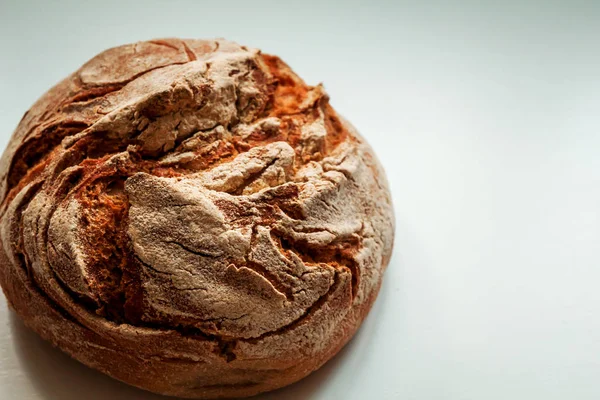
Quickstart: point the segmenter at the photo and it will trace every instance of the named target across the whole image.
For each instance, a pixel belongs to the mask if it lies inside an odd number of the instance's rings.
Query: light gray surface
[[[354,123],[373,146],[387,170],[393,193],[397,219],[396,248],[378,301],[356,338],[333,361],[301,383],[262,399],[399,399],[408,400],[599,399],[600,389],[600,3],[542,1],[405,3],[399,2],[251,1],[239,2],[13,1],[0,3],[0,145],[4,146],[25,110],[47,89],[102,49],[122,43],[165,36],[198,37],[224,37],[280,55],[310,83],[324,82],[334,106]],[[40,341],[7,311],[3,296],[0,303],[0,400],[160,399],[116,382],[82,366]]]

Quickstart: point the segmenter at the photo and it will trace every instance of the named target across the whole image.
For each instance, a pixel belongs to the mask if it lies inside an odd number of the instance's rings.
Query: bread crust
[[[335,113],[322,86],[309,87],[278,58],[223,40],[162,39],[111,48],[94,58],[49,91],[25,114],[0,161],[0,283],[11,306],[30,328],[77,360],[126,383],[158,393],[189,398],[228,398],[249,396],[290,384],[313,372],[340,350],[356,331],[375,300],[393,245],[394,217],[385,175],[370,147],[348,122]]]

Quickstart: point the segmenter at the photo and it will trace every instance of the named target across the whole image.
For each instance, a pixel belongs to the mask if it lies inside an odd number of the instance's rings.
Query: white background
[[[323,81],[335,107],[358,127],[374,148],[387,171],[394,198],[397,228],[394,254],[378,300],[358,335],[334,360],[302,382],[262,399],[543,400],[560,399],[597,400],[600,392],[600,3],[571,1],[410,2],[356,1],[160,1],[43,1],[0,1],[0,143],[3,148],[24,112],[44,91],[102,49],[123,43],[166,36],[210,38],[225,37],[281,56],[311,85]],[[74,362],[30,333],[6,308],[3,296],[0,303],[0,398],[10,400],[135,400],[160,398],[119,383]]]

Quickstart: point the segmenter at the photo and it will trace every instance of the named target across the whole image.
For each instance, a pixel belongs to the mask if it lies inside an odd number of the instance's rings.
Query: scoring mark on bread
[[[179,242],[170,240],[164,243],[173,244],[182,249],[190,253],[200,256],[213,258],[222,256],[224,252],[219,250],[205,249],[201,249],[197,248],[193,249]]]

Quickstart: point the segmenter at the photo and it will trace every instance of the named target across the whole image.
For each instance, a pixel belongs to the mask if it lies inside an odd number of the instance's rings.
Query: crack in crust
[[[180,339],[212,343],[212,354],[230,364],[272,357],[290,359],[293,346],[267,344],[279,340],[301,343],[306,354],[343,343],[356,328],[341,321],[359,322],[365,315],[353,311],[372,303],[391,252],[393,233],[393,218],[387,183],[372,151],[350,125],[335,113],[322,86],[308,86],[279,58],[226,41],[160,39],[110,49],[96,57],[50,91],[25,114],[0,162],[0,238],[12,268],[22,269],[27,286],[47,304],[86,332],[92,332],[91,321],[101,320],[110,336],[130,327],[177,334]],[[230,382],[230,388],[248,389],[262,386],[259,379]],[[191,360],[172,349],[172,355],[158,359],[184,365]],[[188,390],[221,390],[224,384],[195,383]],[[107,343],[92,342],[99,349],[115,352]],[[152,361],[157,355],[135,356]],[[345,339],[335,338],[342,328]]]

